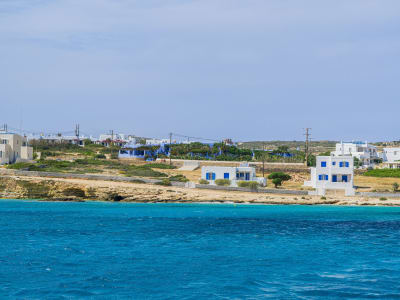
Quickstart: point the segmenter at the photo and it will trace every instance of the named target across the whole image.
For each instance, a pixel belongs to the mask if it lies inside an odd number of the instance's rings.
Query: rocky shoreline
[[[38,199],[42,201],[73,201],[78,202],[93,201],[149,203],[218,203],[288,205],[317,205],[384,206],[400,206],[400,199],[380,199],[361,197],[327,196],[326,198],[315,196],[304,196],[226,191],[212,190],[188,189],[181,187],[160,186],[151,184],[120,182],[100,180],[93,180],[58,178],[51,178],[20,176],[1,176],[0,181],[0,198],[7,199]]]

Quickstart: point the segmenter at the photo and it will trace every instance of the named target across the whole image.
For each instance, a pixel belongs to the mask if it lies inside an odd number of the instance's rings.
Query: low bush
[[[167,178],[163,179],[162,181],[154,183],[157,185],[166,186],[171,186],[171,181]]]
[[[103,154],[98,154],[94,156],[96,157],[94,158],[99,159],[106,159],[106,156]]]
[[[327,200],[328,199],[324,196],[323,196],[319,199],[323,200]]]
[[[132,183],[143,184],[147,183],[144,181],[139,179],[135,179],[136,180],[129,181]]]
[[[118,159],[119,157],[118,153],[112,153],[110,157],[112,159]]]
[[[254,189],[252,190],[257,189],[258,189],[259,185],[259,183],[255,181],[240,181],[236,184],[240,187]]]
[[[145,165],[149,167],[151,168],[162,169],[176,169],[176,166],[171,165],[162,163],[153,163]]]
[[[397,192],[399,188],[399,185],[396,181],[394,184],[393,182],[392,189],[393,187],[393,192],[397,193],[395,192]]]
[[[374,169],[368,171],[363,174],[365,176],[375,177],[390,178],[400,178],[400,169]]]
[[[209,181],[204,179],[201,179],[199,182],[199,184],[208,185],[209,183]]]
[[[380,201],[384,201],[389,200],[385,197],[383,197],[379,198]]]
[[[169,177],[170,181],[181,182],[187,182],[190,180],[188,179],[183,175],[179,174],[174,176]]]
[[[229,186],[231,185],[231,181],[228,179],[217,179],[216,181],[215,179],[215,184],[219,186]]]

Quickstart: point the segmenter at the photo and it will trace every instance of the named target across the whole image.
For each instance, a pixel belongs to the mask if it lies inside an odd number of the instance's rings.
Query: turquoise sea
[[[99,203],[65,203],[7,200],[0,200],[0,299],[7,299],[275,299],[400,299],[400,208],[374,207],[290,206],[211,205]]]

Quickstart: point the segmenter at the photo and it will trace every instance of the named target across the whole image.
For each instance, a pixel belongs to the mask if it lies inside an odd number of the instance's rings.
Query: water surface
[[[372,207],[214,205],[94,203],[64,203],[0,200],[0,297],[16,299],[133,299],[339,299],[400,299],[400,208]]]

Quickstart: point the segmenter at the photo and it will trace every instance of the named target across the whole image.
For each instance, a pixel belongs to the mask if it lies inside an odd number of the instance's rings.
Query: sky
[[[214,139],[231,138],[236,141],[267,140],[303,140],[304,128],[311,127],[314,140],[399,140],[400,90],[400,1],[396,0],[103,0],[0,0],[0,123],[35,132],[59,132],[72,131],[78,122],[83,133],[98,134],[111,130],[143,136],[165,138],[171,132]]]

